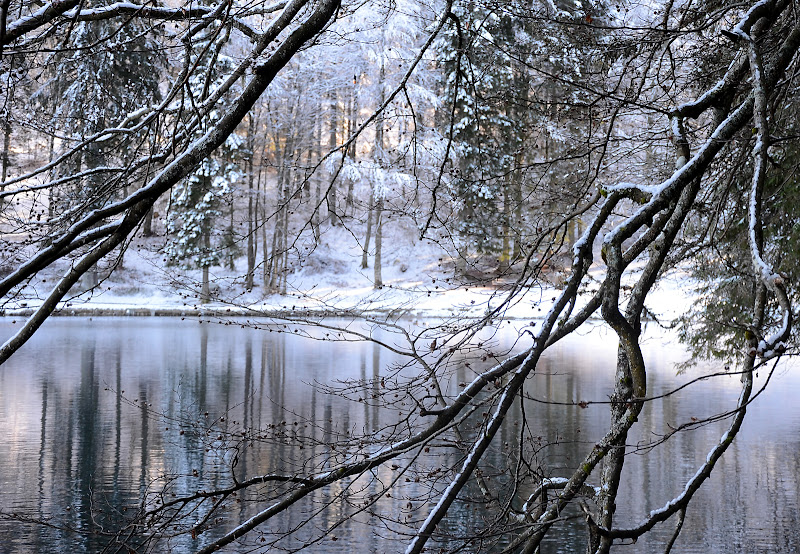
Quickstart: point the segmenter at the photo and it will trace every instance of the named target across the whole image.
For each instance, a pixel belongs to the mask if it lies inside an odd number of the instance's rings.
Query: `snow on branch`
[[[718,105],[733,91],[740,85],[747,72],[749,59],[746,54],[738,53],[730,63],[727,70],[719,80],[696,100],[686,102],[677,107],[671,114],[682,118],[697,118],[710,107]],[[722,30],[722,33],[733,40],[739,40],[743,37],[746,39],[760,17],[775,17],[787,6],[785,1],[761,0],[750,9],[735,27],[733,31]]]
[[[748,210],[748,240],[755,276],[767,289],[775,295],[783,311],[783,315],[780,327],[774,334],[758,343],[755,354],[769,359],[783,352],[791,330],[792,312],[783,277],[775,271],[763,258],[762,197],[768,163],[769,132],[768,111],[768,92],[766,86],[760,53],[755,40],[744,34],[749,43],[748,54],[752,75],[754,102],[754,120],[756,132],[756,143],[753,150],[754,164]]]
[[[628,198],[637,203],[643,204],[650,200],[654,194],[659,191],[658,187],[653,185],[642,185],[634,183],[622,182],[615,185],[602,186],[601,193],[604,196],[612,192],[618,192],[624,197]]]
[[[173,8],[143,5],[127,2],[118,2],[110,5],[77,11],[77,8],[65,13],[64,16],[79,21],[96,21],[110,19],[121,16],[129,16],[147,19],[174,21],[181,21],[205,18],[216,19],[221,18],[221,8],[229,6],[229,2],[222,2],[216,7],[194,5],[187,8]],[[241,18],[256,15],[267,15],[278,11],[286,7],[286,1],[268,6],[238,11],[234,17],[228,19],[237,30],[252,39],[260,34],[244,22]]]
[[[80,4],[80,0],[54,0],[30,15],[19,18],[8,25],[2,38],[2,42],[1,47],[11,43],[22,36],[47,24],[59,16]]]

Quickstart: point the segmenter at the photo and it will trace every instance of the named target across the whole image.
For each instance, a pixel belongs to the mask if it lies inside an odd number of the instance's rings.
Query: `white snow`
[[[265,294],[259,284],[262,279],[262,266],[256,268],[254,289],[249,292],[244,289],[246,257],[237,258],[235,270],[211,267],[211,288],[217,291],[217,300],[206,304],[200,302],[200,271],[164,266],[165,238],[136,239],[126,252],[121,267],[92,290],[68,295],[60,307],[65,314],[108,315],[195,315],[212,312],[233,315],[260,312],[289,315],[314,313],[322,315],[455,318],[465,320],[480,318],[501,305],[512,282],[508,277],[471,284],[454,278],[454,260],[437,245],[428,241],[418,242],[412,230],[387,223],[383,244],[383,289],[373,288],[373,252],[368,256],[369,268],[360,269],[362,250],[353,233],[340,227],[324,229],[319,246],[305,252],[302,267],[295,263],[288,278],[287,295]],[[548,313],[562,289],[544,280],[524,290],[492,317],[496,320],[540,320]],[[688,275],[677,272],[664,280],[646,303],[649,310],[661,318],[671,319],[685,312],[696,298],[692,288],[687,285]],[[40,275],[19,294],[9,299],[0,307],[5,315],[23,316],[41,304],[67,266],[62,264],[53,273]],[[105,276],[114,258],[114,253],[100,265],[100,277]],[[589,270],[592,277],[600,281],[605,267],[599,264]],[[579,310],[595,290],[589,288],[578,301],[575,310]],[[564,281],[560,273],[550,276],[553,282]],[[260,262],[263,245],[258,244]]]

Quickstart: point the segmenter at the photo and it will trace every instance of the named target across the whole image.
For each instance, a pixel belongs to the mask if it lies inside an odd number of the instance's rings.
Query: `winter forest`
[[[206,325],[297,336],[316,344],[364,343],[394,360],[380,374],[353,376],[347,357],[333,360],[343,377],[306,384],[318,394],[383,415],[381,426],[355,425],[332,433],[341,414],[255,424],[226,423],[236,410],[197,422],[135,404],[152,426],[180,428],[200,457],[219,456],[201,474],[189,467],[163,467],[125,505],[85,495],[93,514],[80,522],[60,520],[54,509],[34,516],[0,506],[0,522],[12,529],[56,528],[64,552],[82,540],[86,552],[341,552],[360,545],[337,538],[354,524],[385,540],[376,552],[570,552],[560,541],[574,532],[587,552],[681,550],[681,529],[691,521],[695,497],[716,478],[755,401],[789,371],[797,347],[795,330],[800,229],[799,22],[796,4],[786,1],[634,0],[368,0],[142,0],[0,0],[0,237],[0,308],[7,324],[0,352],[0,398],[16,394],[2,376],[22,351],[32,347],[57,314],[121,315],[107,307],[120,298]],[[601,328],[613,351],[598,396],[543,402],[537,379],[560,344]],[[628,518],[630,502],[620,500],[633,460],[659,458],[662,447],[708,428],[721,429],[684,474],[663,467],[670,491]],[[538,401],[566,422],[576,410],[598,422],[568,457],[548,462],[547,451],[563,439],[541,432],[529,408]],[[736,390],[727,405],[701,413],[677,413],[657,429],[651,421],[665,397],[689,398],[715,378]],[[669,374],[692,377],[666,389],[657,388],[646,338],[653,332],[669,337],[662,348],[686,353]],[[254,448],[277,449],[288,452],[256,470],[241,463]],[[509,342],[497,338],[508,321],[515,321]],[[297,415],[303,407],[284,400],[279,409]],[[465,506],[477,507],[467,524],[460,518]],[[775,548],[800,544],[797,533]],[[139,401],[118,391],[125,406]]]

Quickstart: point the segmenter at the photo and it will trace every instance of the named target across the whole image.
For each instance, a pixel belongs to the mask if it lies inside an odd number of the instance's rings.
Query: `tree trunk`
[[[315,240],[318,244],[321,238],[320,226],[321,192],[321,182],[319,172],[315,172],[312,176],[314,193],[312,201],[312,212],[310,222]],[[322,155],[322,118],[318,116],[314,118],[314,127],[312,135],[312,148],[315,152],[317,161],[321,159]]]
[[[371,193],[369,203],[367,224],[365,240],[363,246],[361,269],[366,269],[368,266],[368,254],[372,231],[373,222],[374,200],[374,196]]]
[[[206,264],[202,268],[202,274],[201,303],[204,304],[208,303],[210,300],[210,291],[209,272],[209,268]]]
[[[502,229],[502,246],[499,263],[499,269],[500,273],[506,272],[510,266],[511,252],[511,239],[510,235],[511,231],[510,219],[512,214],[510,203],[510,192],[508,186],[503,186],[503,206]]]
[[[356,110],[357,100],[354,88],[353,94],[348,105],[347,132],[346,136],[348,140],[352,137],[352,134],[355,130],[356,122]],[[346,198],[345,211],[354,211],[354,181],[349,179]],[[353,141],[345,154],[354,162],[356,158],[356,140]]]
[[[245,287],[247,291],[253,290],[254,282],[255,260],[256,255],[255,248],[255,226],[254,180],[253,173],[254,167],[252,155],[247,163],[248,179],[248,197],[247,220],[248,228],[246,252],[247,260],[246,280]]]
[[[267,237],[266,224],[267,220],[266,209],[266,200],[262,201],[262,194],[259,186],[257,202],[257,210],[259,210],[258,203],[260,202],[261,239],[263,256],[262,271],[262,281],[265,295],[268,291],[267,285],[269,272],[269,250],[267,247]],[[261,180],[261,169],[259,169],[259,185]],[[264,187],[266,190],[266,183]]]
[[[266,291],[279,293],[286,288],[281,277],[285,275],[285,264],[288,259],[286,255],[287,245],[287,236],[289,211],[288,207],[290,192],[291,173],[290,156],[294,154],[294,135],[290,135],[284,139],[282,148],[278,152],[278,157],[280,164],[278,171],[278,196],[271,250],[265,282]]]
[[[379,197],[375,202],[375,244],[374,267],[374,288],[379,289],[383,287],[382,276],[382,226],[383,220],[382,216],[383,206],[383,198]]]
[[[58,194],[54,187],[50,187],[48,190],[48,218],[51,219],[54,217],[58,201]],[[54,153],[55,147],[54,143],[56,134],[52,133],[49,135],[48,148],[48,163],[52,162],[55,152]]]
[[[601,491],[598,497],[598,503],[600,510],[599,524],[604,527],[611,528],[616,508],[616,499],[622,470],[624,465],[628,432],[624,431],[617,439],[604,459],[601,476]],[[627,411],[627,403],[633,395],[630,370],[627,356],[620,344],[618,351],[617,366],[615,380],[615,390],[611,397],[611,406],[612,428],[625,425],[623,419]],[[593,534],[592,537],[597,543],[588,545],[592,553],[609,551],[611,544],[611,540]]]
[[[202,268],[201,300],[201,303],[205,304],[210,301],[210,299],[209,265],[204,260]],[[210,252],[210,230],[207,229],[203,231],[203,242],[206,255]]]
[[[3,136],[4,136],[2,156],[2,174],[0,179],[0,183],[5,182],[8,174],[9,159],[10,139],[12,129],[8,113],[5,118]],[[4,190],[4,186],[0,188],[0,189],[0,190]]]
[[[142,233],[144,237],[149,237],[153,236],[152,225],[153,219],[154,209],[155,208],[151,207],[144,219]]]
[[[338,145],[337,135],[338,127],[338,118],[337,113],[338,107],[336,93],[332,92],[330,98],[330,104],[331,116],[329,124],[329,149],[332,150]],[[329,186],[326,200],[329,214],[329,219],[331,226],[336,226],[339,221],[337,201],[337,189],[335,181],[333,179]]]
[[[315,179],[314,209],[312,215],[311,222],[312,230],[317,244],[321,240],[320,222],[320,218],[321,188],[319,179]]]
[[[11,119],[11,114],[16,96],[16,85],[11,76],[16,68],[14,63],[15,59],[14,53],[9,57],[8,75],[11,89],[6,96],[4,104],[5,112],[4,118],[3,133],[2,168],[0,176],[0,183],[4,183],[8,175],[10,143],[10,139],[12,130]],[[22,3],[20,3],[19,12],[21,18],[22,12]],[[5,186],[0,186],[0,190],[4,190]],[[4,10],[9,6],[5,3]],[[5,20],[1,23],[5,26]]]
[[[226,244],[227,250],[227,268],[232,271],[235,270],[235,260],[236,242],[234,216],[235,204],[233,195],[231,195],[229,207],[229,226],[226,232],[227,236]]]
[[[247,137],[248,147],[250,154],[246,164],[248,177],[247,238],[246,252],[247,266],[245,287],[248,292],[254,287],[254,278],[257,253],[257,236],[258,204],[257,191],[260,187],[261,172],[260,167],[262,160],[259,156],[258,183],[254,189],[255,176],[256,140],[256,131],[258,124],[257,116],[252,112],[249,116]]]
[[[270,292],[280,292],[281,288],[281,276],[284,272],[285,251],[287,242],[285,233],[287,226],[284,221],[288,219],[287,195],[288,191],[287,179],[286,175],[288,171],[284,165],[279,171],[279,180],[278,185],[279,191],[278,204],[273,235],[271,253],[269,261],[269,276],[265,286]]]
[[[328,193],[326,199],[327,206],[329,215],[329,221],[331,226],[335,226],[339,223],[339,218],[337,210],[337,193],[336,186],[335,182],[331,182],[329,186]]]
[[[281,240],[280,235],[283,228],[281,221],[283,213],[283,209],[279,207],[275,220],[275,226],[274,226],[269,259],[265,271],[265,279],[264,286],[267,291],[272,292],[276,292],[277,284],[278,262]],[[279,195],[278,201],[279,205],[283,202],[282,195]]]
[[[520,259],[523,255],[522,243],[524,234],[523,215],[522,182],[521,167],[523,163],[523,157],[520,151],[515,157],[516,165],[512,180],[513,192],[512,190],[514,204],[513,211],[514,215],[513,219],[514,227],[514,243],[512,256],[514,260]]]
[[[288,204],[290,200],[289,180],[287,183],[284,193],[285,203],[283,210],[281,240],[280,261],[278,279],[278,292],[282,295],[286,294],[287,290],[289,241],[288,240],[289,218],[290,213]]]
[[[375,245],[374,268],[374,288],[378,289],[383,287],[382,276],[382,214],[384,202],[385,189],[382,182],[380,190],[373,183],[373,198],[375,209]],[[376,116],[376,125],[375,148],[373,152],[373,158],[381,172],[386,165],[384,124],[385,120],[383,110]],[[380,52],[381,60],[378,85],[379,89],[378,102],[381,107],[385,101],[385,63],[384,59],[385,43],[385,30],[381,28]]]

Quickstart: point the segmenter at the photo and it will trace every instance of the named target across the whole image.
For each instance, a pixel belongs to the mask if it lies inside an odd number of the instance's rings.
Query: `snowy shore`
[[[112,291],[76,297],[60,304],[53,316],[95,316],[240,317],[291,318],[316,317],[367,317],[395,319],[410,317],[477,319],[498,308],[495,319],[510,320],[536,320],[543,316],[561,290],[547,284],[525,289],[506,304],[507,294],[503,287],[474,286],[445,289],[424,288],[407,283],[398,283],[376,291],[372,287],[349,288],[315,286],[307,290],[297,290],[285,295],[272,295],[256,302],[248,302],[246,297],[227,301],[214,301],[204,304],[187,294],[173,293],[151,288],[132,294],[119,294]],[[697,298],[688,281],[677,276],[666,280],[650,295],[647,305],[651,314],[660,319],[670,320],[686,312]],[[32,314],[41,301],[29,300],[25,302],[7,304],[0,312],[1,317],[25,317]],[[580,297],[584,302],[590,297],[588,292]]]
[[[163,252],[168,237],[136,238],[125,253],[123,262],[112,267],[113,258],[99,269],[99,282],[78,287],[60,303],[53,316],[78,316],[264,317],[269,318],[336,317],[366,317],[387,320],[403,318],[478,319],[496,310],[493,320],[535,320],[544,316],[561,290],[554,284],[564,279],[564,273],[554,272],[516,292],[512,301],[506,302],[514,277],[492,278],[488,272],[479,280],[456,279],[453,262],[438,245],[429,241],[417,241],[407,230],[395,229],[386,239],[392,247],[385,252],[382,274],[383,287],[375,290],[373,268],[361,269],[362,251],[352,234],[340,227],[328,229],[322,240],[289,275],[286,294],[265,294],[259,283],[261,275],[256,275],[251,291],[245,288],[246,260],[239,257],[233,269],[212,267],[212,302],[200,302],[200,271],[166,266]],[[668,320],[685,313],[696,298],[695,287],[686,272],[675,271],[661,280],[646,304],[651,315]],[[0,306],[0,316],[27,317],[44,302],[58,278],[69,266],[64,263],[30,283]],[[603,278],[603,266],[590,269],[589,290],[583,290],[576,309],[591,296]]]

